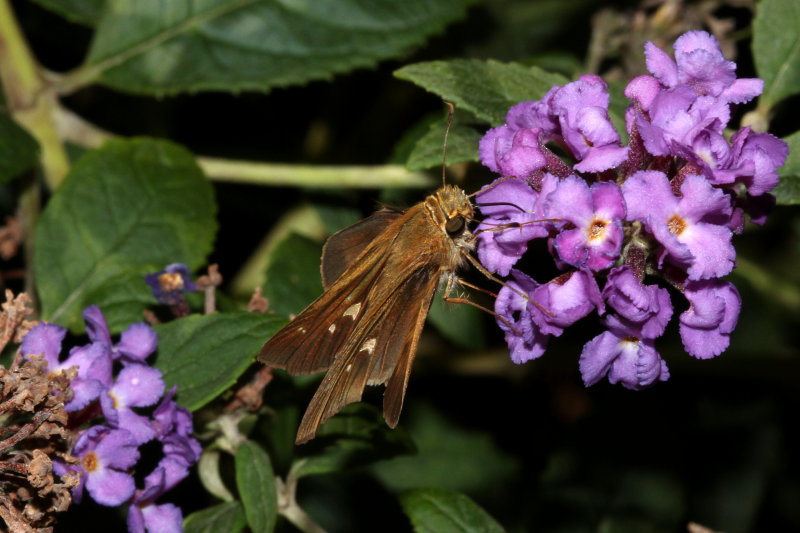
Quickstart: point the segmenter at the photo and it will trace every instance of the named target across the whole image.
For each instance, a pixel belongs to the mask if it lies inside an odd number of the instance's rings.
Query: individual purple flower
[[[759,79],[735,79],[736,64],[728,60],[722,55],[719,44],[713,36],[703,31],[690,31],[679,37],[674,43],[675,61],[651,42],[646,43],[645,48],[646,64],[648,69],[664,87],[672,88],[678,85],[688,86],[697,94],[715,97],[727,103],[744,103],[758,96],[763,91],[763,81]]]
[[[659,381],[665,381],[670,377],[666,364],[661,358],[656,349],[653,340],[642,336],[640,328],[611,314],[605,320],[608,330],[586,343],[580,356],[579,367],[584,383],[587,387],[593,385],[605,377],[613,384],[619,383],[627,388],[637,390],[648,387]]]
[[[163,459],[159,465],[144,479],[144,487],[135,492],[129,511],[127,521],[129,533],[142,533],[146,531],[181,532],[182,513],[179,507],[172,504],[154,504],[156,500],[188,475],[188,468],[179,466],[180,474],[171,474]]]
[[[133,407],[148,407],[157,403],[164,391],[165,386],[160,371],[149,366],[138,364],[129,364],[120,371],[114,383],[107,391],[100,395],[100,401],[103,413],[110,425],[127,429],[139,445],[155,437],[155,432],[149,419],[133,411]]]
[[[686,266],[690,280],[706,279],[723,276],[729,273],[734,266],[735,250],[731,243],[732,232],[726,225],[732,213],[731,199],[719,189],[713,187],[701,176],[687,175],[680,187],[681,197],[675,196],[665,174],[657,171],[638,171],[623,184],[623,193],[628,210],[628,219],[642,221],[664,249],[666,257],[679,266]]]
[[[727,349],[730,341],[730,335],[736,327],[741,306],[741,299],[738,292],[732,283],[720,280],[689,281],[685,287],[684,294],[691,305],[689,309],[680,315],[680,334],[684,347],[688,353],[697,358],[704,359],[715,357]]]
[[[528,293],[533,303],[531,313],[533,320],[539,327],[542,333],[560,336],[565,328],[571,325],[587,315],[593,310],[604,311],[604,305],[600,290],[594,277],[589,271],[583,269],[565,273],[544,284],[538,286]]]
[[[769,192],[778,184],[779,175],[777,171],[785,162],[788,156],[788,145],[783,141],[767,133],[753,132],[750,128],[745,127],[735,133],[731,139],[732,144],[729,156],[721,161],[711,169],[713,178],[711,182],[716,184],[741,183],[746,187],[748,193],[753,196],[759,196]]]
[[[544,213],[547,218],[562,219],[571,223],[574,228],[563,230],[555,237],[554,245],[562,261],[579,268],[585,267],[596,271],[608,268],[617,260],[621,248],[623,233],[621,220],[625,217],[625,204],[619,187],[614,182],[598,182],[589,187],[586,182],[573,175],[561,180],[554,191],[549,194],[544,204]]]
[[[544,218],[537,213],[538,200],[543,193],[537,193],[522,179],[502,179],[489,185],[477,195],[476,204],[485,218],[476,230],[478,241],[478,255],[481,262],[491,271],[504,276],[508,274],[511,268],[527,249],[528,243],[531,239],[547,237],[549,228],[544,224],[535,222]],[[544,187],[553,187],[557,179],[551,176],[543,181]]]
[[[623,265],[610,271],[607,277],[607,281],[602,293],[605,300],[621,317],[639,327],[644,338],[654,339],[662,335],[672,315],[673,309],[668,291],[653,285],[644,285],[627,265]]]
[[[110,351],[114,360],[120,359],[125,363],[141,363],[154,352],[157,346],[157,336],[153,328],[144,323],[135,323],[131,325],[122,332],[119,343],[113,344],[108,326],[102,311],[95,305],[91,305],[84,310],[83,314],[89,338],[94,342],[106,345]],[[110,380],[106,385],[110,387]]]
[[[540,285],[534,280],[518,270],[511,270],[512,279],[508,280],[505,286],[501,288],[495,301],[495,312],[509,322],[498,319],[497,324],[504,332],[506,342],[509,348],[511,360],[515,363],[520,364],[539,357],[544,353],[549,335],[543,334],[533,320],[532,311],[535,307],[524,295],[529,294]]]
[[[66,334],[66,329],[58,325],[47,323],[40,323],[32,328],[24,338],[21,345],[21,353],[26,357],[37,354],[43,355],[48,364],[48,372],[56,373],[74,366],[78,368],[78,374],[71,382],[73,397],[64,407],[70,412],[79,411],[99,396],[104,386],[110,382],[112,373],[112,361],[110,351],[101,343],[92,343],[85,346],[72,348],[67,358],[63,361],[59,361],[59,354],[62,348],[62,342]]]
[[[146,283],[151,287],[153,294],[158,301],[167,305],[178,305],[184,301],[183,293],[197,290],[197,285],[191,280],[191,273],[188,267],[181,263],[172,263],[159,272],[148,274],[145,279]]]
[[[547,160],[542,148],[543,142],[540,138],[541,130],[537,129],[513,129],[505,124],[489,131],[481,140],[479,146],[479,154],[482,162],[492,170],[504,176],[512,176],[520,178],[528,177],[546,166]]]
[[[574,166],[575,170],[582,172],[597,172],[606,170],[617,166],[626,159],[628,148],[620,146],[620,137],[610,120],[608,113],[609,97],[605,81],[597,75],[583,75],[580,79],[562,87],[552,95],[551,113],[558,118],[563,139],[573,155],[579,162]]]
[[[108,506],[117,506],[130,499],[135,491],[134,477],[127,472],[140,459],[137,444],[130,433],[124,429],[112,429],[102,426],[92,426],[83,432],[74,445],[72,455],[79,459],[79,465],[66,465],[57,461],[53,466],[60,475],[69,471],[81,471],[80,483],[73,491],[73,497],[77,504],[81,501],[84,487],[96,502]]]

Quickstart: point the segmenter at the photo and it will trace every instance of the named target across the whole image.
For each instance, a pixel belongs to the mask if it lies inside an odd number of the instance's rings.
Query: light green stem
[[[69,168],[69,161],[54,122],[54,111],[57,106],[56,97],[43,78],[42,73],[23,36],[8,0],[0,0],[0,77],[12,116],[21,125],[29,131],[39,144],[41,151],[41,162],[48,185],[54,189],[61,183]]]
[[[400,165],[360,166],[328,166],[281,164],[251,162],[203,157],[199,157],[198,162],[208,176],[218,182],[233,182],[275,186],[351,188],[420,187],[430,187],[433,181],[423,172],[410,172]]]

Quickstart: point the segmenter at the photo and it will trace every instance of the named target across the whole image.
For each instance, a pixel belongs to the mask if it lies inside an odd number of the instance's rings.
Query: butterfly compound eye
[[[449,236],[456,236],[460,234],[464,231],[465,227],[465,222],[464,218],[460,216],[457,216],[448,220],[445,225],[445,230]]]

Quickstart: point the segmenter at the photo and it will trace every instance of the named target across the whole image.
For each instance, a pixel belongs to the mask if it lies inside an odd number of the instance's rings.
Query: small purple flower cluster
[[[649,73],[631,80],[624,93],[631,102],[625,117],[629,143],[624,146],[608,115],[609,96],[603,79],[590,74],[562,87],[553,87],[542,100],[517,104],[509,110],[505,124],[486,133],[479,145],[480,158],[487,167],[503,176],[477,194],[477,204],[485,218],[478,228],[478,259],[491,271],[510,277],[494,304],[514,362],[521,363],[543,355],[550,335],[558,336],[571,324],[597,309],[607,330],[584,345],[579,369],[587,387],[605,378],[636,390],[669,378],[668,368],[654,346],[674,313],[668,290],[645,282],[646,275],[657,275],[682,293],[689,305],[679,318],[679,331],[687,353],[701,359],[715,357],[727,348],[741,308],[740,296],[731,282],[720,280],[734,268],[736,254],[730,239],[743,230],[745,213],[754,223],[762,224],[775,199],[768,193],[778,184],[777,170],[788,156],[787,144],[771,135],[742,128],[728,140],[723,134],[731,115],[730,105],[748,102],[763,91],[762,79],[736,79],[736,64],[725,59],[716,40],[704,31],[684,33],[674,44],[675,60],[650,42],[644,48]],[[542,285],[513,267],[535,238],[547,238],[550,251],[563,274]],[[554,145],[575,160],[572,167],[550,149]],[[597,278],[601,275],[606,279],[601,291]]]
[[[146,275],[145,280],[150,287],[154,296],[160,303],[173,306],[184,304],[184,293],[189,292],[196,291],[198,287],[191,278],[191,273],[189,269],[185,264],[179,263],[172,263],[159,272],[151,273]]]
[[[173,504],[154,504],[155,500],[188,475],[188,470],[199,458],[201,449],[198,441],[192,438],[192,416],[187,410],[178,406],[174,400],[175,387],[166,392],[161,372],[144,362],[157,348],[157,336],[151,327],[143,323],[132,324],[122,333],[118,343],[113,344],[105,318],[97,306],[89,306],[83,312],[90,341],[88,345],[73,347],[64,361],[58,359],[67,330],[55,324],[43,323],[36,326],[24,337],[21,347],[22,356],[43,355],[48,364],[48,370],[53,373],[76,366],[79,374],[70,382],[75,396],[66,406],[70,416],[70,425],[81,426],[89,424],[85,429],[79,429],[71,454],[80,460],[78,464],[54,463],[57,474],[63,475],[70,471],[79,471],[82,479],[73,492],[74,501],[80,503],[85,488],[96,502],[108,506],[117,506],[129,502],[128,522],[129,532],[136,533],[151,531],[181,531],[182,512]],[[161,443],[163,456],[153,470],[143,479],[143,488],[138,488],[131,472],[140,457],[139,447],[155,439]],[[138,413],[135,409],[156,406],[149,417]]]

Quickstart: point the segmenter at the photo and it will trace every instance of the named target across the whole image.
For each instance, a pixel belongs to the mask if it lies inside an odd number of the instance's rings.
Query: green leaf
[[[463,109],[495,126],[502,124],[509,108],[513,105],[522,101],[541,99],[552,86],[565,84],[568,80],[561,75],[549,73],[537,67],[527,67],[520,64],[491,61],[458,59],[449,61],[436,61],[413,64],[395,71],[395,77],[412,82],[429,91],[455,104],[457,109]]]
[[[191,514],[184,519],[183,528],[184,533],[215,533],[219,532],[234,533],[241,531],[245,528],[246,524],[245,516],[240,502],[226,502]]]
[[[760,106],[770,109],[779,101],[800,91],[800,4],[795,0],[761,0],[757,5],[756,13],[753,23],[753,53],[758,75],[765,81],[764,90],[760,100]]]
[[[464,16],[469,0],[405,0],[401,3],[394,0],[330,0],[279,2],[268,0],[210,0],[198,3],[187,0],[171,0],[169,9],[165,9],[162,0],[109,0],[108,9],[99,26],[90,50],[87,63],[78,74],[125,91],[160,95],[199,90],[262,90],[326,79],[337,73],[374,65],[381,60],[397,56]]]
[[[482,312],[476,308],[467,304],[447,303],[441,298],[442,290],[433,300],[428,319],[437,329],[442,334],[459,347],[476,350],[482,348],[485,344],[485,331]]]
[[[291,470],[291,474],[295,477],[333,472],[355,468],[399,455],[414,452],[414,446],[406,433],[401,428],[392,429],[387,426],[380,412],[374,407],[368,404],[351,404],[321,426],[317,433],[317,437],[301,448],[301,452],[310,454],[296,461]]]
[[[441,121],[436,121],[430,125],[428,130],[415,144],[405,163],[407,168],[413,171],[431,168],[439,168],[442,164],[442,156],[444,137],[444,128]],[[447,165],[463,162],[478,160],[478,144],[484,132],[478,131],[474,126],[462,123],[455,119],[449,131],[447,142]]]
[[[297,314],[322,293],[320,269],[321,244],[296,234],[290,234],[287,238],[277,245],[270,257],[266,275],[267,279],[263,288],[263,294],[269,301],[270,310],[282,315]]]
[[[779,169],[780,179],[779,184],[773,192],[777,198],[777,202],[782,205],[795,205],[800,204],[800,132],[796,132],[783,140],[789,144],[789,154],[784,166]]]
[[[167,386],[178,385],[179,402],[190,410],[199,409],[233,384],[236,380],[253,362],[259,350],[266,340],[285,324],[285,320],[275,315],[255,313],[236,312],[207,315],[192,315],[155,327],[159,337],[158,357],[155,366],[163,372]]]
[[[93,303],[88,297],[99,292],[109,295],[117,287],[128,292],[132,274],[156,271],[173,262],[183,262],[193,269],[201,265],[210,251],[216,227],[213,191],[189,152],[175,144],[151,139],[109,141],[103,148],[89,152],[78,161],[50,200],[39,221],[36,231],[35,271],[44,320],[62,323],[75,330],[81,329],[80,313],[84,306]]]
[[[35,140],[22,128],[15,123],[7,113],[0,112],[0,183],[6,182],[32,167],[36,164],[38,155],[38,146]]]
[[[106,5],[106,0],[33,0],[38,4],[56,13],[73,22],[87,26],[94,27],[98,24]]]
[[[519,465],[513,458],[500,450],[488,434],[466,429],[458,426],[431,407],[417,402],[408,413],[404,414],[402,426],[412,436],[417,448],[417,454],[397,457],[373,465],[371,469],[375,476],[385,485],[395,491],[399,491],[416,487],[432,486],[467,492],[478,492],[493,486],[506,486],[519,471]],[[470,464],[469,468],[463,468],[464,464]]]
[[[135,271],[124,272],[117,276],[110,278],[86,293],[84,301],[100,307],[111,331],[121,331],[130,324],[142,320],[142,309],[158,304],[152,293],[151,287],[147,285],[141,272]]]
[[[466,495],[445,489],[437,488],[411,489],[401,494],[399,498],[404,511],[411,520],[415,533],[500,533],[505,530],[484,510]]]
[[[248,524],[253,533],[270,533],[274,530],[277,516],[277,495],[275,477],[268,455],[257,443],[246,440],[237,447],[235,457],[236,480]]]

